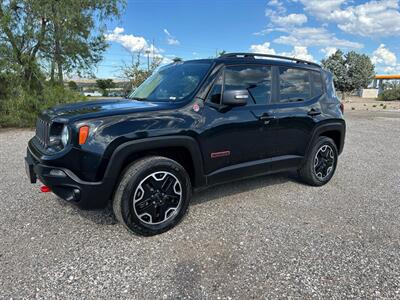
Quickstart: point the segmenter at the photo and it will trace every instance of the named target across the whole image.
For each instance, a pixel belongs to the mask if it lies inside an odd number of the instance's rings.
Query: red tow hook
[[[51,188],[47,186],[41,186],[41,189],[40,187],[41,192],[46,193],[51,192]]]

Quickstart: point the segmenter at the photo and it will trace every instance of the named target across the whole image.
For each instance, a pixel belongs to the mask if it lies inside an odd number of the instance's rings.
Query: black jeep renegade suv
[[[60,197],[85,209],[105,207],[108,203],[112,203],[116,218],[130,230],[141,235],[151,235],[163,232],[175,226],[186,213],[193,189],[242,178],[292,169],[297,169],[300,178],[309,185],[320,186],[331,180],[337,166],[338,156],[343,150],[345,135],[345,122],[343,118],[343,108],[335,93],[331,74],[316,64],[301,60],[277,56],[242,53],[232,53],[217,58],[174,63],[161,68],[149,78],[126,99],[92,101],[55,107],[43,112],[38,118],[35,138],[30,139],[27,151],[26,164],[28,175],[33,184],[38,179],[50,190]]]

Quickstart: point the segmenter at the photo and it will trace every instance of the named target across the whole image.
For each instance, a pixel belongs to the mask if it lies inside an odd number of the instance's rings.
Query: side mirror
[[[251,97],[250,96],[247,90],[231,90],[227,91],[224,91],[222,99],[222,103],[223,105],[232,106],[243,106],[247,104],[247,100]]]

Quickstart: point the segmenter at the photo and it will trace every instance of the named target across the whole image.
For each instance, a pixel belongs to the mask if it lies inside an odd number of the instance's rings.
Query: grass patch
[[[396,86],[394,87],[386,90],[382,92],[379,96],[379,100],[384,101],[389,101],[400,100],[400,86]]]
[[[49,84],[47,83],[40,94],[36,93],[29,93],[23,90],[16,91],[13,96],[9,96],[4,99],[0,99],[0,127],[34,127],[38,115],[41,111],[60,104],[71,103],[82,101],[86,99],[85,97],[60,85]]]

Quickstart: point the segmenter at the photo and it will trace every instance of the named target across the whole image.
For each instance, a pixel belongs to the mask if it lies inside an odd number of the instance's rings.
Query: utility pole
[[[150,68],[150,55],[149,57],[150,53],[150,50],[147,49],[145,52],[147,55],[147,62],[148,68],[147,68],[149,72]]]

